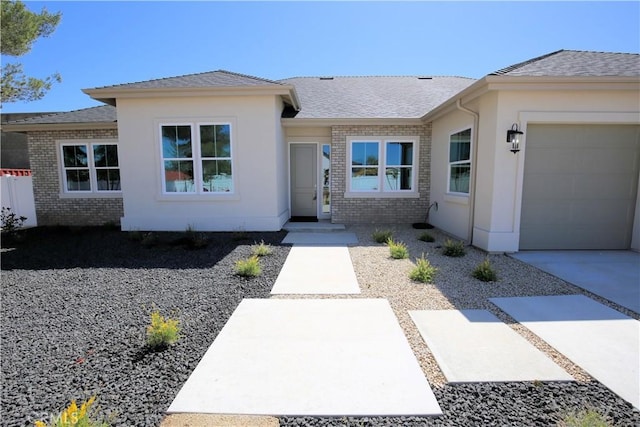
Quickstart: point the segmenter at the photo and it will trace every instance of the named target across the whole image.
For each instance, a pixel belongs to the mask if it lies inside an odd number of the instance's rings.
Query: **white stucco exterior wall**
[[[640,124],[639,91],[627,90],[548,90],[544,91],[530,90],[489,91],[464,106],[480,113],[478,136],[476,187],[472,243],[476,246],[490,252],[516,252],[519,248],[522,187],[526,149],[527,125],[531,123],[598,124]],[[442,189],[446,190],[448,145],[448,134],[472,121],[470,116],[458,111],[453,111],[433,121],[432,182],[432,200],[437,201],[447,199]],[[469,220],[470,209],[457,207],[452,203],[440,203],[440,211],[431,215],[432,223],[446,231],[463,238],[469,234],[464,232]],[[506,131],[516,122],[524,133],[520,152],[514,155],[506,141]],[[636,207],[632,247],[636,249],[640,246],[640,217]]]
[[[167,230],[183,231],[189,227],[201,231],[279,230],[288,217],[286,187],[282,187],[283,175],[284,138],[279,119],[283,104],[274,96],[214,96],[208,97],[157,97],[146,99],[117,99],[119,146],[124,212],[122,230]],[[223,120],[232,124],[232,148],[233,174],[236,180],[234,194],[163,194],[160,137],[160,123],[192,123]]]
[[[430,211],[428,222],[460,239],[467,240],[469,236],[469,217],[470,211],[469,196],[448,194],[449,141],[450,135],[466,129],[472,128],[472,144],[473,142],[473,133],[477,131],[473,127],[473,116],[461,111],[456,111],[432,123],[432,130],[431,163],[431,174],[430,203],[438,202],[438,208],[433,207]]]

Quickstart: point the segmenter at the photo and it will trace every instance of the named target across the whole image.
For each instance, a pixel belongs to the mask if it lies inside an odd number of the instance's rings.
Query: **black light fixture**
[[[520,138],[524,133],[518,129],[518,125],[514,122],[511,129],[507,131],[507,139],[506,137],[507,143],[511,143],[511,147],[510,151],[515,154],[520,151]]]

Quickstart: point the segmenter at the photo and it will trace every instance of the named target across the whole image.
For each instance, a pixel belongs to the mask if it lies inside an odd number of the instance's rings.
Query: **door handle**
[[[315,200],[313,201],[317,200],[317,194],[315,193],[314,192],[312,200]]]

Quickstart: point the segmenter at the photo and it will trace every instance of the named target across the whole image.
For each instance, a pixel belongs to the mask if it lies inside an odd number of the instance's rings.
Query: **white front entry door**
[[[317,184],[318,180],[317,165],[317,145],[306,143],[292,143],[290,146],[291,196],[291,217],[317,217],[317,208],[318,204],[317,199],[318,188]]]

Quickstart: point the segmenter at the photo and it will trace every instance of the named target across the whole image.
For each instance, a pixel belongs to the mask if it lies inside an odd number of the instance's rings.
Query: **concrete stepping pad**
[[[428,310],[426,311],[409,311],[410,315],[449,382],[498,382],[521,381],[569,381],[573,378],[543,353],[487,310]]]
[[[207,413],[257,415],[326,416],[441,415],[441,410],[388,302],[383,299],[245,299],[239,305],[169,407],[168,413]]]
[[[271,294],[359,294],[360,290],[347,246],[300,246],[294,245],[290,251],[272,289]]]
[[[489,299],[496,305],[582,368],[599,381],[621,397],[640,410],[640,322],[593,300],[583,295],[564,295],[560,296],[549,296],[498,298]]]

